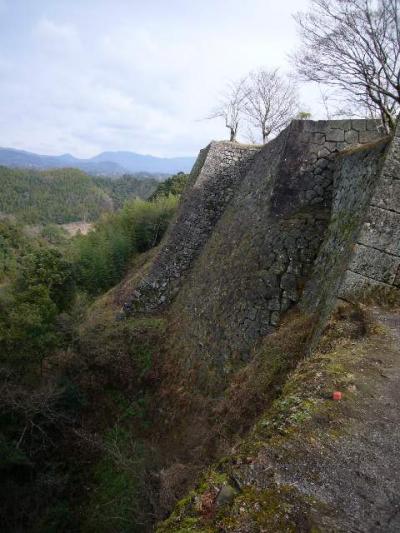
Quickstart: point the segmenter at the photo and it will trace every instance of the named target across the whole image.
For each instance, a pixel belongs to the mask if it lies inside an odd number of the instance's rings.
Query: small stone
[[[238,491],[231,486],[229,485],[224,485],[220,490],[217,496],[216,501],[216,505],[219,507],[225,505],[230,504],[236,495],[237,495]]]
[[[270,320],[270,324],[274,326],[278,325],[280,314],[278,311],[275,311],[271,313]]]

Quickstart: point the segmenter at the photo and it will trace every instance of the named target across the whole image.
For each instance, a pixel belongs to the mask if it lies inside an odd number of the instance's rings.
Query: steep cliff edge
[[[200,470],[225,454],[233,469],[217,468],[197,492],[189,496],[160,531],[266,531],[312,531],[314,515],[329,502],[326,494],[313,506],[311,489],[299,495],[294,480],[306,475],[293,459],[293,478],[279,484],[285,462],[270,471],[276,479],[271,487],[264,479],[269,466],[253,455],[247,464],[259,464],[260,478],[241,481],[236,452],[228,453],[233,444],[247,450],[255,438],[262,448],[269,445],[269,436],[259,432],[259,427],[274,427],[273,435],[279,440],[279,419],[283,426],[294,417],[294,439],[305,438],[306,449],[296,448],[303,463],[312,466],[308,443],[315,437],[316,447],[326,445],[318,436],[326,428],[318,422],[328,409],[328,417],[346,423],[346,412],[340,413],[325,396],[336,387],[354,386],[345,377],[355,371],[362,357],[373,359],[381,342],[396,357],[389,337],[368,335],[362,317],[346,322],[355,335],[343,334],[344,347],[337,338],[330,351],[314,351],[326,338],[327,324],[339,296],[350,302],[372,299],[399,304],[399,236],[400,130],[391,138],[383,136],[376,121],[349,120],[345,121],[295,121],[275,139],[263,147],[213,142],[200,153],[174,224],[140,276],[124,285],[116,300],[123,301],[125,313],[139,317],[160,316],[167,320],[158,377],[159,385],[153,396],[152,411],[154,430],[150,437],[162,460],[157,476],[160,507],[155,514],[161,519],[191,483]],[[306,355],[312,354],[298,369],[297,389],[292,393],[290,373]],[[228,511],[221,516],[218,500],[220,492],[230,492]],[[314,417],[308,440],[297,422]],[[325,516],[342,512],[339,495]],[[273,453],[291,461],[280,441]],[[352,461],[363,443],[354,439],[350,455]],[[267,506],[270,517],[255,518],[259,507]],[[345,457],[326,454],[331,465]],[[388,500],[384,502],[383,523],[387,520]],[[308,383],[318,387],[308,398]],[[358,396],[365,408],[368,396]],[[324,395],[316,382],[322,377]],[[281,516],[281,529],[272,521]],[[252,507],[251,518],[246,509],[249,500]],[[329,467],[315,475],[324,477]],[[362,531],[373,531],[368,523]],[[336,477],[331,486],[340,485]]]
[[[280,395],[260,417],[248,435],[222,460],[204,473],[198,485],[180,501],[171,517],[156,530],[160,533],[182,533],[192,531],[228,533],[289,532],[298,533],[375,532],[396,533],[400,527],[399,499],[400,479],[399,389],[400,373],[400,313],[372,309],[375,325],[365,334],[348,336],[350,322],[354,326],[360,318],[345,316],[347,312],[341,309],[316,353],[302,362],[288,378]],[[344,392],[342,402],[332,402],[331,395],[334,389]],[[342,335],[333,342],[328,336],[339,329]]]
[[[348,257],[378,181],[388,142],[387,138],[383,139],[376,121],[349,120],[345,121],[295,121],[275,139],[263,147],[251,147],[228,143],[213,143],[200,153],[177,219],[146,276],[139,282],[125,306],[126,310],[136,313],[158,312],[168,307],[175,328],[172,343],[182,359],[214,368],[215,382],[209,382],[210,389],[219,387],[232,370],[250,359],[250,353],[257,340],[270,333],[278,326],[282,315],[299,301],[306,285],[305,305],[306,311],[314,310],[326,291],[326,270],[338,286],[330,291],[332,301],[339,290],[339,279],[348,265],[344,263]]]

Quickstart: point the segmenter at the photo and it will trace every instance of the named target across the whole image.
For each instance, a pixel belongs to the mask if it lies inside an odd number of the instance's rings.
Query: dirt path
[[[187,507],[180,507],[163,532],[185,532],[194,530],[225,533],[400,533],[400,312],[372,308],[375,326],[371,324],[374,334],[354,337],[345,334],[347,322],[335,324],[333,331],[342,333],[337,343],[329,344],[302,362],[288,378],[281,395],[262,416],[252,432],[215,471],[207,474],[195,499],[188,498]],[[235,492],[225,507],[218,509],[218,495],[224,482],[218,481],[222,473],[229,481],[224,494]],[[342,401],[332,401],[332,390],[342,391]]]
[[[373,309],[374,318],[387,329],[387,333],[372,340],[368,345],[361,361],[354,374],[354,381],[357,392],[348,414],[349,419],[345,421],[342,435],[337,439],[331,440],[320,435],[314,446],[306,445],[301,452],[296,450],[296,460],[291,464],[271,460],[271,456],[265,458],[269,467],[274,467],[276,480],[281,484],[294,485],[302,495],[313,498],[326,505],[326,510],[321,510],[317,522],[322,531],[365,533],[396,533],[400,532],[400,314]]]

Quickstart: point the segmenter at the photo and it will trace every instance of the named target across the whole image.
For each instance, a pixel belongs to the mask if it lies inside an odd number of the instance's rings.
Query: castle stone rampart
[[[382,170],[377,178],[373,193],[368,203],[368,208],[359,233],[356,239],[352,258],[346,272],[339,294],[345,298],[350,298],[354,294],[376,289],[387,291],[400,288],[400,125],[399,125],[386,155]]]
[[[125,308],[136,313],[152,313],[167,307],[174,324],[170,344],[190,367],[190,361],[203,362],[209,369],[214,367],[217,384],[238,362],[248,360],[257,340],[274,330],[287,310],[299,301],[305,310],[320,314],[320,327],[338,296],[346,297],[368,284],[399,287],[400,241],[399,158],[400,148],[398,135],[392,140],[383,136],[377,121],[359,120],[295,121],[275,139],[263,147],[224,142],[213,142],[199,155],[177,216],[146,276],[139,282]]]
[[[238,186],[245,175],[255,155],[262,147],[228,142],[213,142],[201,151],[191,173],[188,186],[175,222],[170,229],[159,252],[152,265],[149,272],[134,290],[131,299],[125,303],[125,311],[150,312],[164,307],[169,304],[179,289],[182,277],[197,257],[221,215],[233,197]]]
[[[369,143],[382,137],[376,121],[345,120],[341,121],[295,121],[275,139],[263,147],[250,148],[230,143],[213,143],[200,155],[176,221],[172,227],[149,274],[137,287],[130,308],[140,312],[154,311],[172,302],[171,315],[179,318],[174,329],[176,349],[215,366],[219,373],[227,373],[234,362],[248,359],[257,339],[274,330],[287,309],[298,302],[314,268],[314,264],[331,223],[333,204],[337,199],[337,188],[342,186],[344,198],[347,185],[337,177],[338,153],[344,149]],[[369,156],[370,180],[374,179],[378,154],[373,150]],[[352,200],[357,204],[357,194]],[[366,159],[360,165],[368,164]]]
[[[317,329],[322,327],[334,304],[341,289],[343,277],[353,253],[354,246],[361,224],[364,219],[382,167],[388,140],[383,139],[371,145],[361,146],[355,149],[341,152],[335,159],[335,163],[333,175],[333,195],[330,219],[318,254],[315,260],[312,272],[306,285],[301,301],[301,306],[308,312],[314,312],[320,317]]]

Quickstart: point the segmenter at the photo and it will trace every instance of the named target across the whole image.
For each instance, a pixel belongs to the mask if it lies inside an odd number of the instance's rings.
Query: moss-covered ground
[[[389,405],[396,405],[396,388],[387,390],[388,373],[392,372],[394,380],[399,374],[399,350],[394,333],[382,325],[381,316],[375,310],[376,322],[369,310],[343,305],[338,308],[326,329],[317,351],[302,361],[289,376],[278,396],[269,408],[264,411],[247,435],[226,457],[205,473],[196,488],[178,503],[170,518],[158,526],[158,533],[184,533],[192,531],[213,532],[285,532],[350,531],[361,520],[369,520],[368,512],[364,517],[365,502],[358,506],[357,500],[363,492],[374,491],[372,470],[379,456],[389,446],[383,430],[376,442],[368,442],[366,431],[373,431]],[[382,500],[378,508],[382,516],[382,527],[359,523],[360,531],[395,531],[391,525],[384,530],[384,509],[389,507],[388,501]],[[230,487],[230,497],[221,504],[219,496],[223,487]],[[332,391],[341,391],[342,398],[339,402],[332,399]],[[365,452],[365,466],[357,464],[359,454]],[[390,473],[387,480],[383,471],[382,484],[390,483]],[[395,418],[397,410],[393,409],[390,414]],[[371,406],[371,398],[375,398],[375,404]]]

